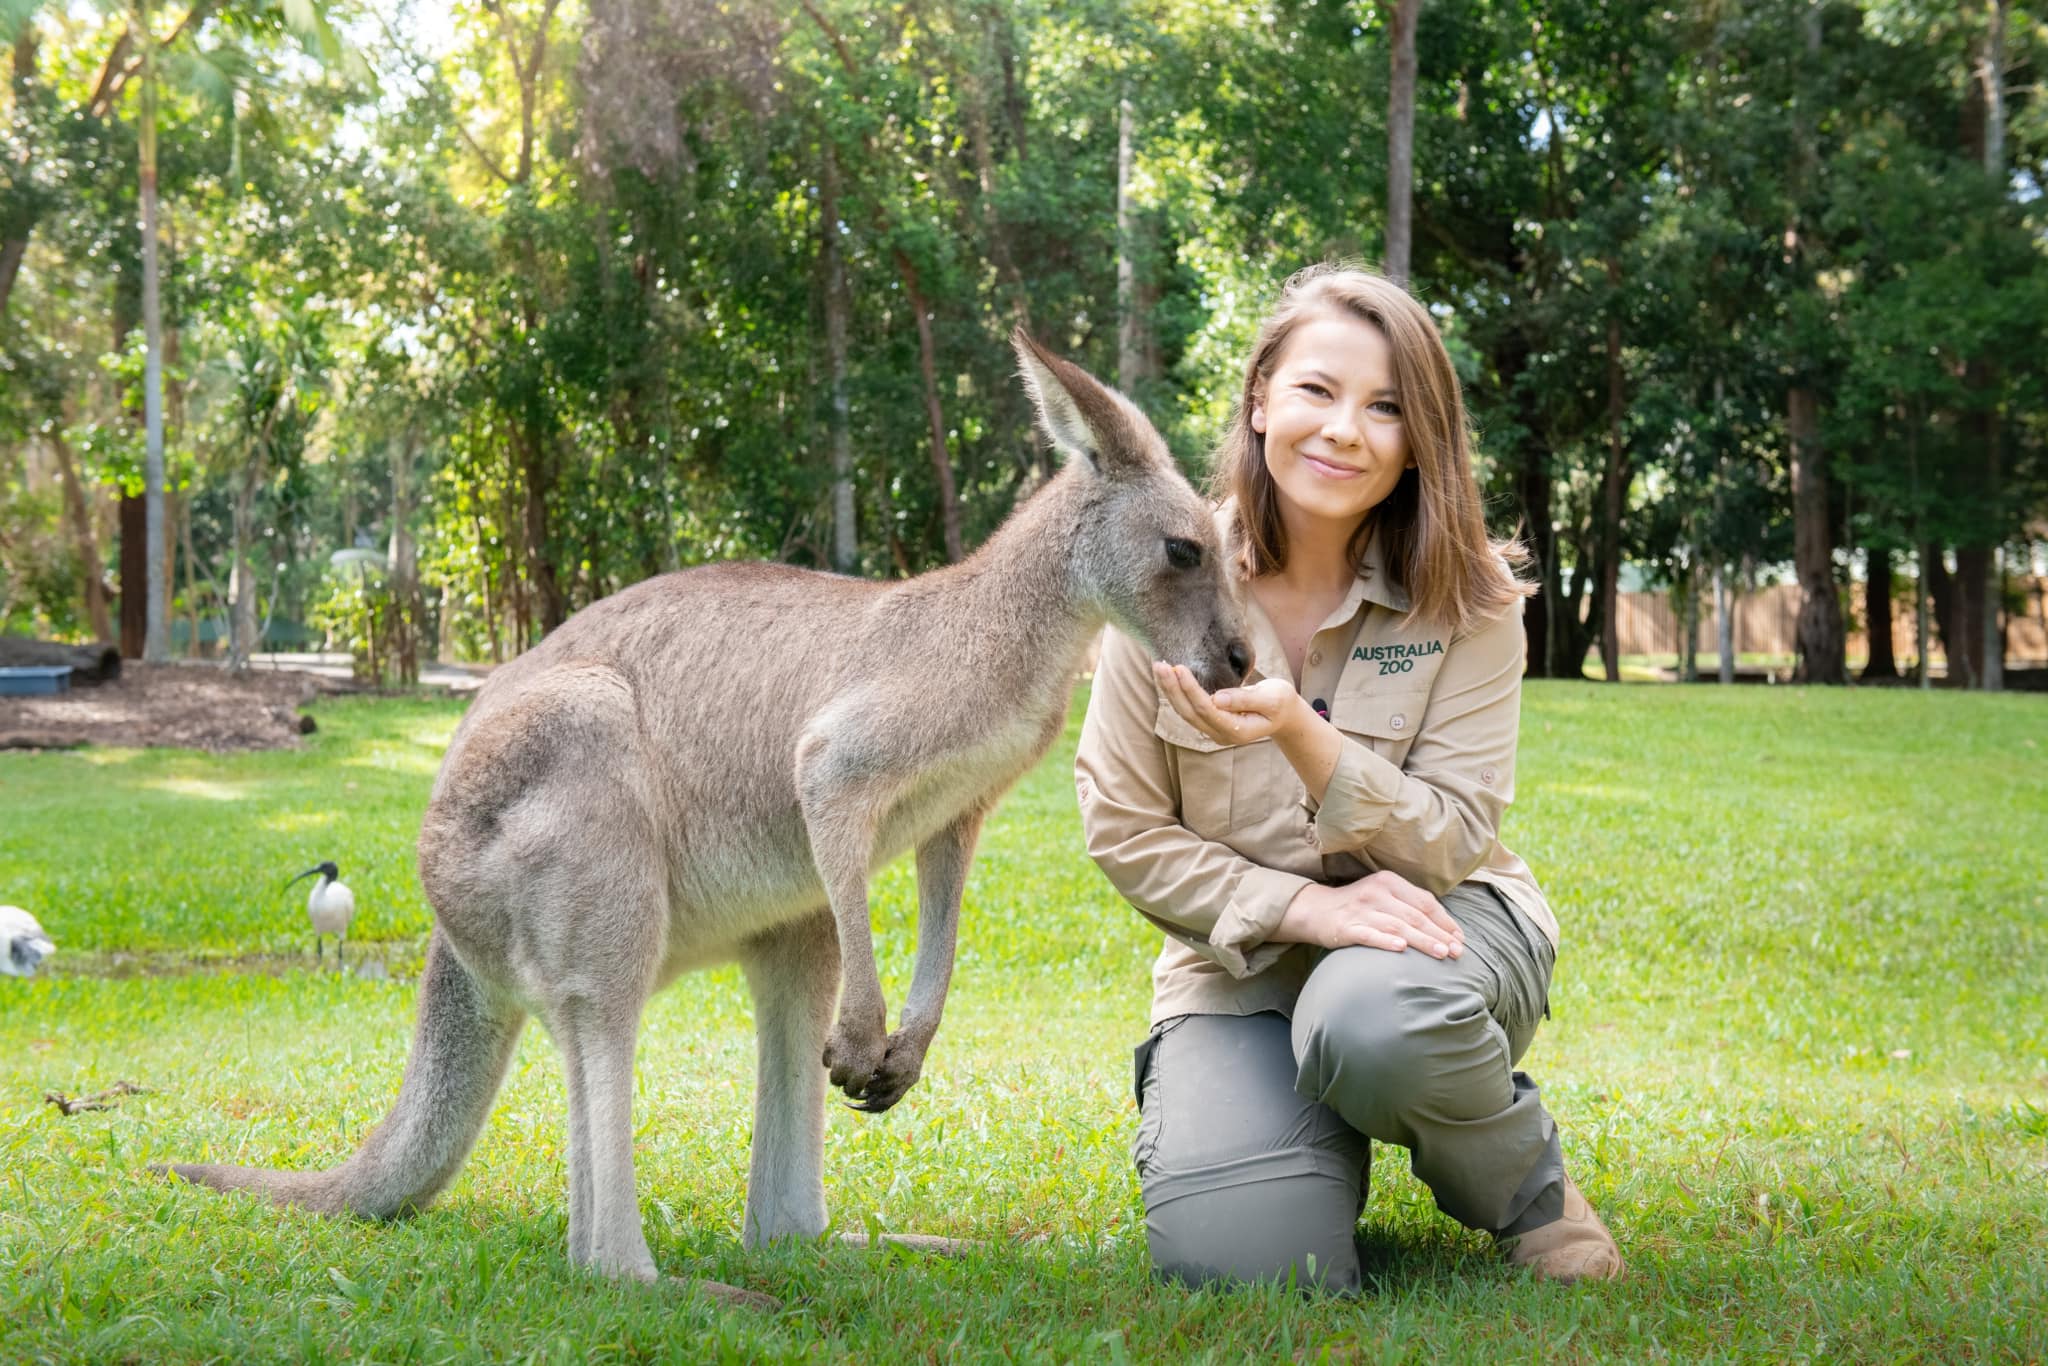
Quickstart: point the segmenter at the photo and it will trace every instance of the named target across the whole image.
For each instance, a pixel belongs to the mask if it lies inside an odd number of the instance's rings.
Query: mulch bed
[[[314,729],[313,720],[298,709],[314,696],[346,690],[313,674],[287,670],[253,669],[239,676],[209,665],[151,665],[124,660],[119,678],[49,696],[0,697],[0,749],[53,749],[87,745],[191,748],[219,752],[298,747],[301,735]]]

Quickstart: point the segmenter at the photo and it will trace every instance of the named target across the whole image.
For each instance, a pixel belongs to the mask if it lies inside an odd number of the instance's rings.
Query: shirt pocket
[[[1206,839],[1219,839],[1230,830],[1236,747],[1223,745],[1197,730],[1162,699],[1155,720],[1155,736],[1166,745],[1179,787],[1180,821],[1186,828]]]
[[[1374,753],[1398,766],[1403,763],[1414,741],[1427,706],[1429,695],[1427,689],[1394,691],[1373,688],[1349,694],[1340,691],[1330,720],[1342,732],[1368,746]]]

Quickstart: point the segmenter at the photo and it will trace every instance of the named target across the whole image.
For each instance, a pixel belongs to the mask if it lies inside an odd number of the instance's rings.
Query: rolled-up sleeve
[[[1077,753],[1076,784],[1088,852],[1125,899],[1172,937],[1242,979],[1275,963],[1292,945],[1267,943],[1290,902],[1310,878],[1257,864],[1224,844],[1199,836],[1182,824],[1178,779],[1164,741],[1154,732],[1160,698],[1143,648],[1112,628],[1105,638]]]
[[[1324,853],[1357,852],[1377,868],[1389,869],[1438,894],[1464,881],[1486,861],[1496,847],[1501,819],[1512,797],[1525,643],[1520,611],[1509,611],[1453,641],[1435,678],[1409,750],[1399,766],[1374,750],[1369,741],[1347,733],[1337,767],[1314,815],[1313,832]]]

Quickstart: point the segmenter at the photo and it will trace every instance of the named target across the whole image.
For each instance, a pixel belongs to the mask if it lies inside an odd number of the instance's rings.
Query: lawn
[[[831,1112],[827,1192],[840,1225],[986,1238],[986,1251],[952,1263],[810,1246],[746,1253],[737,1244],[752,1090],[748,999],[733,969],[687,978],[651,1007],[638,1065],[639,1176],[649,1242],[665,1271],[747,1285],[786,1302],[776,1314],[719,1308],[677,1289],[609,1286],[567,1268],[563,1082],[545,1033],[529,1029],[498,1107],[463,1176],[432,1211],[398,1226],[321,1220],[153,1180],[143,1164],[176,1158],[325,1166],[346,1154],[393,1098],[408,1042],[420,938],[428,922],[410,851],[432,774],[460,707],[447,701],[331,700],[305,751],[231,757],[115,751],[0,756],[0,899],[35,910],[62,945],[50,976],[0,987],[0,1360],[1215,1360],[1782,1359],[2040,1361],[2048,1347],[2048,699],[1882,690],[1664,688],[1557,683],[1528,688],[1518,801],[1504,833],[1543,879],[1566,929],[1554,1013],[1524,1064],[1544,1085],[1577,1178],[1618,1235],[1632,1272],[1622,1284],[1569,1290],[1526,1282],[1433,1208],[1396,1149],[1378,1151],[1366,1219],[1370,1285],[1355,1301],[1265,1291],[1194,1294],[1150,1283],[1128,1146],[1134,1126],[1127,1051],[1143,1030],[1154,935],[1118,901],[1082,852],[1070,779],[1073,730],[992,821],[969,888],[951,1010],[919,1089],[886,1117]],[[339,862],[363,909],[352,952],[390,964],[391,982],[313,972],[295,873],[326,857]],[[911,872],[899,863],[875,887],[880,955],[892,1002],[908,980],[914,920]],[[109,1110],[61,1117],[41,1093],[97,1091],[121,1078],[148,1089]]]

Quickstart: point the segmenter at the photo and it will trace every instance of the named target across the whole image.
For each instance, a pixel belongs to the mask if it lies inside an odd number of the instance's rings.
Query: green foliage
[[[1384,10],[1362,5],[1167,3],[708,6],[676,0],[459,7],[437,51],[403,20],[342,26],[364,46],[347,52],[325,5],[216,5],[168,51],[162,136],[173,463],[190,495],[194,612],[226,577],[238,448],[208,375],[251,334],[289,316],[319,327],[330,381],[298,463],[257,509],[288,615],[303,616],[328,552],[410,535],[451,644],[482,657],[516,653],[567,612],[654,572],[745,555],[821,564],[831,559],[833,389],[822,243],[843,258],[849,331],[844,364],[860,572],[887,576],[929,569],[947,556],[935,441],[971,548],[1045,472],[1006,342],[1020,322],[1102,374],[1115,374],[1126,324],[1137,342],[1130,386],[1192,472],[1229,415],[1243,348],[1277,281],[1308,260],[1384,250],[1388,77]],[[1788,392],[1814,394],[1835,479],[1831,523],[1862,548],[2020,541],[2048,507],[2048,284],[2040,189],[2048,169],[2040,25],[2007,10],[2004,176],[1983,170],[1985,9],[1842,0],[1644,10],[1570,0],[1539,6],[1460,0],[1421,7],[1413,285],[1444,323],[1483,439],[1477,457],[1500,531],[1520,524],[1542,552],[1545,619],[1577,622],[1604,534],[1659,582],[1789,555]],[[0,234],[31,243],[0,328],[0,442],[26,447],[45,426],[97,434],[89,479],[127,488],[136,268],[133,120],[91,94],[122,27],[112,9],[41,7],[28,22],[28,67],[7,91]],[[1131,224],[1117,224],[1119,116],[1131,107]],[[1629,477],[1618,529],[1598,497],[1617,442]],[[826,164],[837,167],[838,221],[822,222]]]
[[[413,988],[312,972],[291,872],[334,857],[363,905],[353,953],[408,967],[425,924],[410,851],[432,770],[460,711],[447,700],[331,700],[304,751],[225,757],[116,751],[0,756],[0,888],[39,914],[61,942],[53,976],[0,984],[0,1136],[11,1193],[0,1214],[0,1353],[23,1358],[689,1359],[1498,1359],[1532,1352],[1567,1359],[2029,1361],[2046,1353],[2042,1080],[2048,1052],[2038,986],[2047,965],[2040,700],[1879,691],[1610,689],[1532,684],[1508,842],[1535,866],[1565,926],[1554,1014],[1524,1065],[1542,1082],[1575,1174],[1616,1230],[1633,1272],[1619,1285],[1563,1292],[1511,1276],[1487,1244],[1438,1214],[1396,1148],[1377,1152],[1364,1230],[1371,1281],[1358,1302],[1269,1291],[1194,1294],[1150,1282],[1128,1149],[1134,1123],[1127,1047],[1142,1035],[1156,933],[1118,901],[1083,852],[1070,780],[1073,730],[992,819],[968,889],[954,996],[927,1075],[905,1105],[880,1120],[835,1110],[828,1119],[827,1186],[840,1227],[955,1233],[993,1242],[957,1264],[794,1247],[750,1254],[736,1243],[750,1127],[752,1045],[745,985],[733,968],[686,976],[650,1007],[639,1056],[637,1158],[649,1240],[664,1270],[747,1285],[785,1299],[777,1315],[714,1310],[674,1288],[622,1289],[577,1276],[565,1264],[564,1084],[545,1033],[529,1029],[487,1130],[449,1196],[419,1218],[387,1226],[319,1219],[157,1182],[143,1164],[206,1157],[313,1167],[346,1154],[390,1103],[409,1044]],[[901,862],[876,879],[875,915],[884,983],[899,1002],[914,954],[914,878]],[[150,1089],[113,1110],[61,1118],[41,1091],[94,1092],[122,1078]]]

